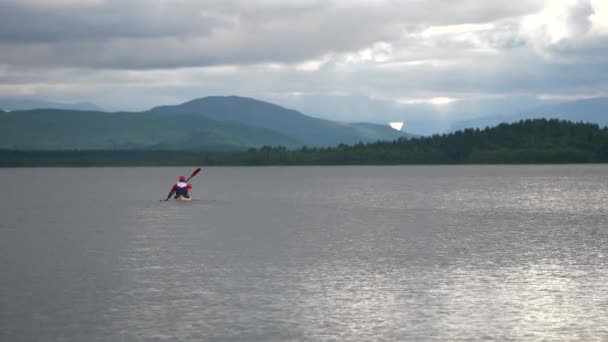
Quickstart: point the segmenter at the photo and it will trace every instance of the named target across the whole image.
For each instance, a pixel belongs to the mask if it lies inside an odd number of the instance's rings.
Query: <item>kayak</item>
[[[192,201],[192,199],[190,196],[189,198],[181,196],[179,196],[175,198],[176,201],[185,202]]]

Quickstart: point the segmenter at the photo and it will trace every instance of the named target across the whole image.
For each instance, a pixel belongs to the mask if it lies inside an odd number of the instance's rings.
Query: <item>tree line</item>
[[[390,165],[413,164],[492,164],[515,163],[595,163],[608,162],[608,128],[588,123],[577,123],[552,119],[534,119],[482,129],[467,129],[451,133],[411,139],[401,138],[394,141],[380,141],[366,144],[344,145],[333,147],[304,147],[297,149],[267,146],[236,152],[123,150],[119,151],[20,151],[0,150],[0,166],[149,166],[207,165],[244,166],[269,165]]]
[[[304,147],[298,150],[288,150],[282,147],[271,147],[267,146],[245,152],[218,156],[211,161],[219,165],[352,165],[451,164],[518,163],[573,163],[608,162],[608,128],[601,128],[597,125],[586,123],[575,123],[553,119],[534,119],[482,129],[467,129],[451,133],[413,139],[402,138],[391,142],[360,143],[352,146],[342,145],[331,148],[314,148]]]

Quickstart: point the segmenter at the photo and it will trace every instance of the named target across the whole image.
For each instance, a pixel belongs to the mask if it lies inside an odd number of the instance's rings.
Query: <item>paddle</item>
[[[197,169],[193,171],[193,172],[190,176],[186,181],[186,183],[201,171],[201,168],[197,168]]]
[[[186,183],[201,171],[201,168],[198,168],[194,170],[190,176],[185,182]],[[173,191],[172,190],[164,201],[168,201],[171,196],[173,195]],[[161,201],[163,201],[162,199]]]

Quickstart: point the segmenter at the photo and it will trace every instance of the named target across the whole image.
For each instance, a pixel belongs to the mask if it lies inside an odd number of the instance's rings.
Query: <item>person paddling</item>
[[[168,201],[171,196],[175,194],[175,198],[184,201],[190,201],[191,199],[189,195],[189,191],[193,187],[187,182],[191,179],[201,171],[201,168],[196,168],[192,173],[186,180],[186,176],[180,176],[178,183],[174,184],[170,192],[167,197],[164,201]]]
[[[190,199],[189,190],[192,189],[192,185],[186,182],[190,179],[187,180],[185,176],[180,176],[179,178],[179,182],[173,185],[172,189],[165,200],[166,201],[168,201],[171,196],[175,194],[174,198],[178,199],[178,198],[182,197],[185,199]]]

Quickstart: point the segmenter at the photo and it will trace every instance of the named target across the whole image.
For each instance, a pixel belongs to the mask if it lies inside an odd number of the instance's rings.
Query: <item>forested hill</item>
[[[336,148],[305,148],[295,151],[288,151],[283,148],[270,148],[252,149],[247,152],[220,156],[211,161],[217,164],[228,165],[297,165],[316,164],[323,165],[346,164],[456,164],[479,163],[557,163],[608,162],[608,128],[600,128],[599,125],[556,120],[536,119],[510,124],[501,124],[493,128],[479,129],[468,129],[453,133],[415,139],[400,139],[393,142],[380,142],[350,146],[341,145]]]
[[[395,130],[386,125],[342,123],[308,116],[295,110],[289,109],[267,102],[245,97],[235,96],[208,96],[177,105],[162,106],[151,109],[148,113],[173,117],[178,117],[182,115],[192,115],[201,116],[214,121],[230,124],[237,124],[270,130],[292,138],[307,146],[336,146],[341,143],[346,144],[353,144],[359,142],[370,142],[380,140],[386,141],[409,136],[405,133]]]
[[[521,120],[541,118],[551,118],[576,122],[581,121],[598,124],[602,126],[608,125],[608,97],[597,98],[587,99],[542,106],[499,115],[484,116],[480,118],[456,122],[452,126],[452,131],[461,130],[467,128],[481,128],[495,126],[501,123],[513,123]]]
[[[403,132],[394,130],[387,125],[341,123],[310,117],[296,111],[258,100],[233,96],[229,97],[210,97],[194,100],[180,105],[159,107],[145,112],[124,112],[112,113],[97,111],[82,111],[55,109],[42,109],[11,111],[0,111],[0,149],[27,150],[140,150],[215,151],[240,150],[267,145],[297,148],[304,146],[336,146],[341,143],[348,144],[381,140],[389,141],[409,135]]]

